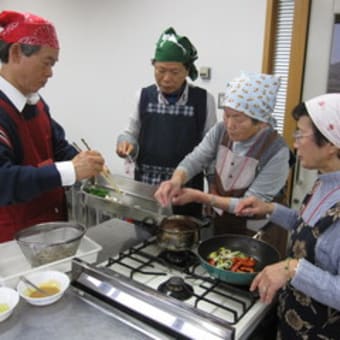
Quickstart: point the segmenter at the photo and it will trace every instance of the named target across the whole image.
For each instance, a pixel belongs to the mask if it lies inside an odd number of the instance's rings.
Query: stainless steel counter
[[[21,299],[13,314],[5,321],[0,324],[0,339],[13,340],[39,340],[46,339],[51,340],[70,339],[74,340],[113,339],[151,339],[140,330],[134,329],[119,320],[119,313],[115,314],[115,318],[111,317],[108,313],[99,313],[97,308],[84,301],[70,289],[69,289],[61,300],[49,306],[41,307],[32,306]],[[113,219],[96,226],[89,229],[87,235],[98,243],[102,245],[103,249],[98,258],[98,262],[105,260],[109,256],[114,254],[133,245],[150,236],[150,230],[142,226],[137,226],[117,219]]]
[[[84,301],[71,290],[69,289],[61,300],[49,306],[41,307],[32,306],[21,299],[18,306],[10,318],[0,324],[0,339],[13,340],[41,340],[45,339],[54,340],[69,339],[76,340],[115,339],[151,339],[140,331],[134,329],[105,313],[100,313],[97,308]]]
[[[137,225],[115,218],[93,227],[90,227],[86,235],[93,240],[102,246],[103,250],[99,254],[97,262],[100,263],[107,259],[108,257],[116,254],[119,252],[129,248],[134,245],[139,243],[143,240],[148,239],[154,230],[148,226],[143,224]]]

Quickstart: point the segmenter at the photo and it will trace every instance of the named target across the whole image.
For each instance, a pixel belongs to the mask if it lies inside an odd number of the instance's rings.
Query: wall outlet
[[[199,72],[200,78],[203,79],[210,79],[211,77],[211,68],[209,67],[200,67]]]
[[[218,107],[219,109],[223,109],[224,107],[225,94],[223,93],[218,93]]]

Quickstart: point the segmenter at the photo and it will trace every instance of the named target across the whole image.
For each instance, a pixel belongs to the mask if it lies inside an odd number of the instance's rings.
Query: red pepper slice
[[[250,267],[242,266],[240,267],[240,271],[245,272],[254,272],[254,268]]]
[[[208,259],[208,263],[213,266],[215,266],[216,262],[215,260],[211,258],[212,259]]]
[[[232,266],[230,270],[233,272],[235,272],[240,268],[238,267],[242,266],[242,262],[240,261],[236,261],[238,262],[235,262]]]

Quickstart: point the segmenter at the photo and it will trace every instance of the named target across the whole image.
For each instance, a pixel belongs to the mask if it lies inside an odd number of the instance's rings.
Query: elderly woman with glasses
[[[236,205],[241,198],[253,195],[268,201],[279,199],[288,176],[290,152],[284,140],[275,130],[275,120],[272,115],[275,105],[277,92],[280,84],[280,79],[270,74],[250,73],[243,73],[228,83],[225,95],[224,110],[224,121],[216,124],[209,132],[199,146],[180,163],[169,181],[162,182],[155,195],[162,205],[172,204],[183,204],[194,201],[213,207],[215,213],[214,220],[214,234],[221,234],[230,233],[251,235],[266,224],[266,220],[260,221],[242,217],[237,217],[233,214]],[[210,193],[181,187],[204,167],[216,163],[214,179]],[[285,235],[276,235],[275,247],[281,248],[281,253],[285,253]],[[267,227],[267,235],[272,234]]]
[[[298,212],[278,204],[265,202],[253,197],[246,198],[237,205],[235,212],[240,215],[270,215],[270,220],[280,225],[287,230],[291,231],[291,243],[289,257],[285,260],[267,267],[257,275],[251,285],[250,290],[258,289],[263,302],[270,303],[278,292],[279,302],[278,310],[279,322],[278,339],[339,339],[340,321],[340,141],[340,94],[325,94],[307,101],[297,106],[293,112],[293,116],[297,121],[298,130],[295,134],[295,146],[297,150],[297,155],[303,167],[307,169],[318,170],[318,176],[311,191],[305,198]]]

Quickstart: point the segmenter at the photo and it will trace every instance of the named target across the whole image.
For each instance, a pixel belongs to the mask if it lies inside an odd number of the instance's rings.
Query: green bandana
[[[186,37],[177,35],[174,29],[170,27],[162,33],[157,43],[156,48],[154,60],[164,62],[180,62],[184,64],[188,67],[189,77],[193,80],[197,79],[198,73],[196,68],[194,62],[198,57],[196,48],[191,44],[190,40]]]

